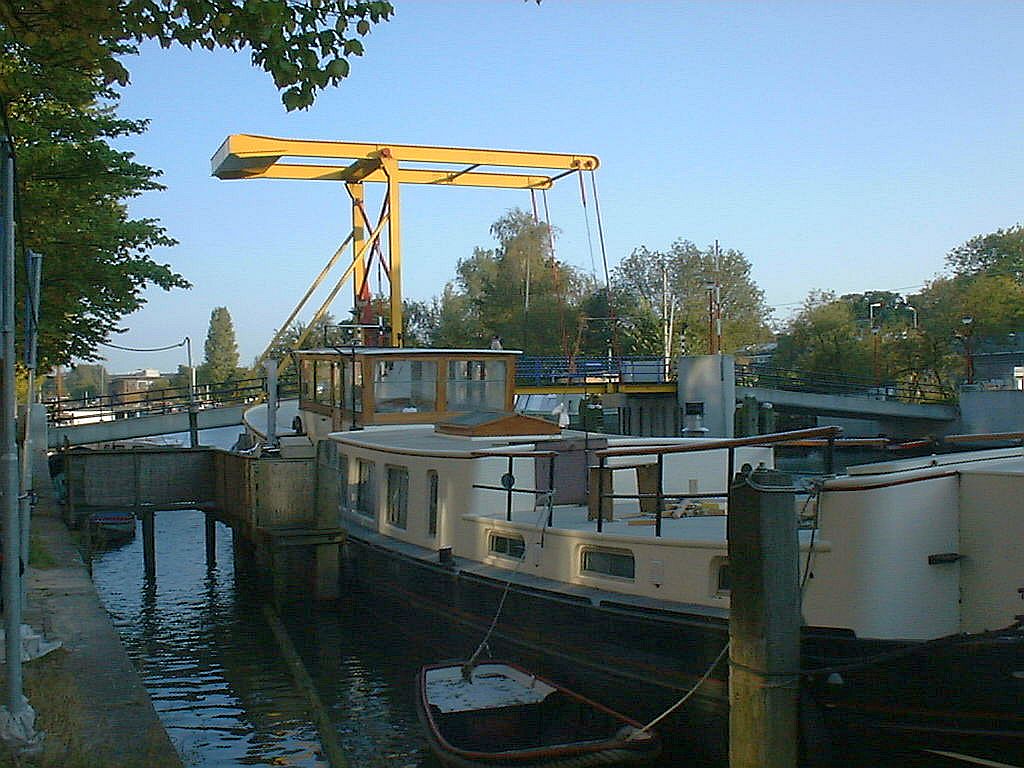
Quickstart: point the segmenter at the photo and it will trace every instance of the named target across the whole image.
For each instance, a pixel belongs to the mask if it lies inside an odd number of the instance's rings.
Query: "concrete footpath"
[[[107,766],[111,768],[177,768],[183,764],[159,719],[137,673],[128,658],[110,618],[102,606],[86,566],[51,497],[41,499],[33,518],[33,536],[50,561],[50,567],[30,567],[24,622],[43,632],[47,639],[63,641],[63,648],[25,666],[26,688],[38,717],[37,726],[51,731],[48,745],[36,764]],[[33,698],[33,665],[44,664],[47,689],[59,691],[56,696],[43,693]]]

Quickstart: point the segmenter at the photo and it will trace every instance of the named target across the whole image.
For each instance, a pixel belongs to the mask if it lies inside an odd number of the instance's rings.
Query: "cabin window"
[[[353,508],[357,513],[369,517],[376,517],[375,468],[374,462],[360,458],[357,462],[357,476],[354,488]]]
[[[332,371],[333,366],[330,360],[319,360],[315,362],[314,377],[314,400],[319,403],[327,405],[333,405],[332,398],[334,391]]]
[[[460,360],[448,362],[447,393],[447,410],[454,412],[480,410],[500,411],[505,409],[506,379],[506,364],[504,360]]]
[[[301,384],[300,397],[304,400],[313,400],[313,385],[314,370],[313,361],[308,359],[302,359],[300,366],[300,378]]]
[[[400,359],[376,362],[374,366],[374,395],[375,411],[379,413],[400,413],[431,412],[437,410],[436,394],[437,390],[437,363],[433,361]]]
[[[489,537],[489,551],[494,554],[516,559],[522,559],[525,554],[525,542],[523,537],[515,535],[495,533],[491,533]]]
[[[633,554],[626,550],[615,550],[591,548],[585,548],[582,552],[581,570],[586,574],[594,574],[619,578],[630,579],[635,579],[635,559]]]
[[[438,506],[439,488],[439,481],[438,472],[431,470],[427,472],[428,480],[428,535],[432,537],[436,536],[437,532]]]
[[[409,473],[407,467],[387,466],[387,520],[389,524],[399,528],[405,529],[407,525]]]
[[[345,409],[354,412],[362,412],[363,408],[362,398],[363,370],[362,365],[360,360],[354,360],[350,363],[346,363],[346,367],[350,367],[351,374],[349,386],[345,387],[343,393]]]

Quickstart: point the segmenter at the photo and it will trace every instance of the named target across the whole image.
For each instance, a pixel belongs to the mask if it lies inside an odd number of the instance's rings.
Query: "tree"
[[[859,324],[854,302],[838,299],[830,292],[812,291],[805,301],[801,310],[789,323],[786,333],[780,336],[776,359],[784,367],[816,372],[867,378],[871,373],[870,334],[865,324]]]
[[[525,211],[513,208],[492,225],[491,232],[498,242],[494,249],[475,248],[472,256],[458,262],[456,284],[447,286],[439,302],[436,343],[454,346],[486,346],[493,335],[501,337],[506,348],[521,349],[531,354],[551,354],[559,347],[567,355],[578,332],[581,301],[593,290],[593,281],[554,258],[551,245],[553,235],[546,224],[537,221]]]
[[[141,133],[145,123],[117,119],[110,108],[99,107],[91,99],[79,104],[57,103],[39,95],[9,105],[18,157],[19,246],[44,254],[38,354],[43,365],[68,363],[73,358],[95,361],[97,345],[108,340],[121,318],[143,306],[145,288],[151,284],[166,289],[189,287],[189,283],[166,264],[159,264],[148,255],[153,248],[176,244],[155,220],[129,218],[124,202],[144,192],[163,188],[156,182],[159,172],[135,162],[131,153],[114,151],[107,143],[108,139]]]
[[[107,385],[110,378],[105,366],[98,364],[94,365],[81,363],[75,366],[64,378],[64,388],[69,397],[73,399],[83,398],[88,396],[99,397],[107,394]]]
[[[288,110],[309,107],[318,91],[348,75],[348,59],[363,54],[362,37],[394,12],[390,3],[365,0],[317,0],[309,3],[275,0],[0,0],[0,109],[3,127],[16,149],[18,169],[18,245],[44,255],[43,315],[39,341],[42,366],[97,358],[96,347],[118,331],[118,321],[144,304],[143,291],[150,284],[169,289],[189,287],[185,278],[151,258],[152,249],[176,244],[156,219],[130,219],[124,202],[144,192],[161,189],[158,171],[135,162],[131,153],[113,151],[108,140],[144,132],[147,122],[119,120],[114,113],[119,95],[113,86],[129,83],[124,61],[142,40],[207,48],[251,49],[254,63],[271,73]]]
[[[227,307],[217,307],[212,310],[204,349],[205,359],[199,370],[199,378],[202,383],[223,384],[235,377],[238,367],[239,357],[232,320]]]
[[[205,48],[250,49],[253,64],[268,72],[282,93],[282,101],[288,110],[310,107],[318,91],[337,84],[350,73],[349,59],[364,54],[363,39],[375,24],[389,19],[394,10],[390,2],[375,0],[312,0],[308,3],[281,0],[0,0],[0,25],[5,49],[14,49],[31,69],[57,72],[65,70],[95,73],[104,83],[126,85],[130,78],[122,57],[137,52],[136,44],[151,38],[165,48],[175,44]]]
[[[721,308],[723,351],[736,350],[746,346],[768,340],[771,336],[767,321],[770,312],[764,301],[764,293],[750,277],[751,264],[739,250],[727,249],[718,251],[710,246],[701,250],[687,239],[677,239],[665,253],[640,246],[614,270],[613,279],[616,293],[633,300],[624,311],[648,324],[653,320],[660,329],[660,349],[667,358],[681,353],[698,354],[709,349],[709,286],[717,284],[717,296]]]
[[[1019,223],[1006,229],[1001,229],[987,235],[978,235],[965,243],[954,248],[946,255],[947,266],[958,276],[966,276],[983,274],[1008,276],[1020,284],[1024,284],[1024,225]]]

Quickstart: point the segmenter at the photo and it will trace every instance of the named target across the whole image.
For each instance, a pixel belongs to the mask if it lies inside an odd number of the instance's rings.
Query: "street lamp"
[[[916,331],[918,328],[918,310],[914,307],[906,304],[906,309],[910,310],[913,314],[913,327]]]
[[[966,374],[967,384],[974,384],[973,339],[973,316],[964,316],[961,321],[964,328],[965,360],[966,364]]]
[[[879,330],[874,323],[874,309],[882,307],[882,302],[874,302],[869,305],[869,320],[870,328],[873,338],[873,364],[874,380],[876,388],[880,386],[879,353]]]

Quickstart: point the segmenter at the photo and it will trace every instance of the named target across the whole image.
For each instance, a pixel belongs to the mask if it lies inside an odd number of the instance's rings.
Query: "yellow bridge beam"
[[[362,208],[361,186],[365,181],[387,184],[388,270],[391,288],[391,344],[401,347],[403,326],[402,307],[399,187],[404,183],[433,185],[542,190],[550,188],[556,179],[575,172],[594,171],[599,165],[598,157],[591,155],[354,142],[289,139],[235,133],[227,137],[211,160],[212,174],[221,179],[266,178],[344,182],[353,199],[352,250],[360,255],[348,272],[355,274],[357,294],[366,268],[362,236],[368,223]],[[522,173],[511,173],[493,169],[527,169]]]

